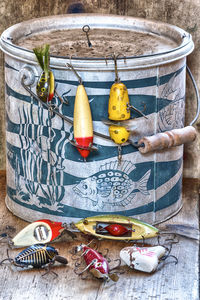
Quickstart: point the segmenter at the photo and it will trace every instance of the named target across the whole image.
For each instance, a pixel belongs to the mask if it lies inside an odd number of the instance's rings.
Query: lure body
[[[35,54],[39,64],[43,71],[37,83],[36,90],[37,96],[44,102],[51,101],[54,95],[55,83],[53,72],[50,70],[49,65],[49,45],[44,45],[43,47],[35,48],[33,50]]]
[[[52,71],[49,71],[49,90],[48,101],[51,101],[54,95],[55,86],[55,82],[54,75]]]
[[[43,219],[45,220],[39,220],[32,223],[28,225],[17,234],[11,241],[11,246],[16,247],[30,246],[31,245],[41,243],[48,243],[52,241],[61,235],[65,228],[62,222],[54,222],[49,220]]]
[[[119,215],[104,215],[100,216],[97,216],[85,218],[74,224],[77,229],[86,234],[92,235],[98,238],[118,240],[135,240],[154,237],[158,235],[158,229],[148,224],[133,218]],[[46,219],[36,221],[28,225],[23,229],[11,240],[10,245],[17,248],[18,247],[29,246],[34,244],[47,243],[54,241],[65,231],[70,234],[72,238],[76,238],[75,234],[68,230],[66,224],[61,222],[54,222],[50,220],[44,220]]]
[[[36,90],[37,96],[44,102],[46,102],[48,98],[49,94],[49,78],[48,73],[42,72],[42,73],[37,83]]]
[[[157,268],[160,259],[164,256],[166,252],[165,248],[161,246],[147,247],[143,247],[131,246],[133,247],[129,247],[123,248],[120,252],[120,257],[129,267],[134,269],[137,270],[149,273],[154,272]]]
[[[95,216],[86,218],[81,220],[74,225],[81,231],[86,234],[90,234],[102,239],[103,238],[117,240],[136,240],[145,238],[149,238],[157,236],[158,232],[158,229],[146,223],[133,218],[120,215],[103,215],[99,216]],[[110,225],[112,224],[116,224],[121,225],[126,228],[127,228],[127,234],[125,234],[121,236],[115,236],[107,232],[103,233],[101,228],[99,231],[98,229],[99,225],[102,229],[102,226],[105,227]]]
[[[105,257],[104,257],[99,253],[95,250],[85,245],[81,245],[77,247],[78,252],[79,251],[82,250],[83,252],[83,254],[82,255],[89,270],[96,278],[100,278],[106,280],[113,279],[111,280],[116,281],[118,280],[118,276],[115,274],[109,274],[110,271],[108,263]]]
[[[108,117],[110,120],[119,121],[130,119],[130,109],[128,108],[129,104],[129,100],[128,93],[126,86],[122,83],[121,82],[117,82],[113,84],[111,88],[110,93],[108,108]]]
[[[27,248],[22,251],[16,256],[14,260],[14,264],[20,266],[24,267],[27,266],[31,266],[35,268],[39,268],[53,261],[53,260],[58,254],[58,252],[54,247],[45,245],[43,244],[39,244],[37,245],[33,245]]]
[[[78,146],[77,148],[80,154],[83,158],[87,158],[90,153],[90,149],[81,149],[82,146],[83,148],[88,148],[92,146],[93,140],[93,128],[92,117],[89,103],[87,94],[86,93],[84,86],[80,84],[77,89],[75,100],[74,109],[74,137],[77,144],[80,148]]]
[[[43,72],[42,73],[39,80],[38,81],[36,88],[36,92],[38,97],[44,102],[51,101],[54,95],[54,87],[55,89],[54,82],[54,76],[52,71],[50,71],[46,74],[47,73]]]
[[[109,133],[112,140],[117,144],[122,144],[124,143],[129,139],[130,133],[125,127],[121,126],[111,125],[109,128]]]

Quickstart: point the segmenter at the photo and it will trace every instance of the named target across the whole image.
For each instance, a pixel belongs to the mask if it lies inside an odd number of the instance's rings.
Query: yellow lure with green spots
[[[130,132],[124,127],[123,126],[111,125],[109,128],[109,133],[112,140],[117,144],[121,144],[125,143],[128,139],[130,135]]]
[[[33,50],[36,56],[38,62],[40,66],[43,71],[37,83],[36,90],[37,96],[44,102],[51,101],[54,95],[55,83],[53,72],[50,70],[49,63],[50,58],[49,53],[49,45],[47,44],[41,47],[35,48]]]
[[[113,84],[110,91],[110,94],[108,106],[108,117],[110,120],[119,121],[126,120],[130,119],[130,110],[128,106],[129,106],[129,99],[128,92],[126,87],[123,83],[119,82],[117,82]]]
[[[36,90],[37,96],[44,102],[46,102],[48,98],[49,94],[49,73],[43,72],[42,73],[37,83]]]

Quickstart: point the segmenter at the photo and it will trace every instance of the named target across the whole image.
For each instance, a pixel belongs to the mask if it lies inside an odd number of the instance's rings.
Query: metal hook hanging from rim
[[[86,34],[88,45],[91,49],[92,46],[92,42],[91,44],[89,37],[90,26],[89,25],[85,25],[82,27],[82,31]]]
[[[82,79],[72,65],[73,64],[67,63],[66,62],[66,66],[68,66],[74,73],[77,77],[80,85],[82,85]]]
[[[119,83],[120,81],[120,79],[118,73],[117,62],[117,60],[121,55],[124,59],[124,64],[126,61],[126,59],[125,55],[124,55],[120,53],[117,55],[114,53],[111,55],[111,57],[114,61],[115,69],[115,82]]]

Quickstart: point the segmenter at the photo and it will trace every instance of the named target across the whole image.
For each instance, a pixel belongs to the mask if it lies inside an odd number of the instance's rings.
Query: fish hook
[[[112,271],[120,267],[121,265],[121,259],[115,259],[114,262],[117,261],[118,261],[118,264],[114,267],[109,270]]]
[[[9,252],[7,248],[7,258],[2,260],[0,263],[1,266],[5,261],[8,261],[12,264],[14,264],[14,260],[9,257]]]
[[[77,269],[79,268],[74,268],[74,273],[78,275],[81,275],[87,270],[94,264],[97,262],[97,259],[93,259],[90,263],[91,264],[89,264],[85,267],[83,271],[79,272],[77,272]]]
[[[160,244],[160,235],[158,234],[157,238],[158,242],[158,246],[159,245],[165,248],[167,252],[167,254],[162,257],[161,260],[164,261],[170,257],[173,257],[175,259],[174,264],[175,262],[175,266],[178,262],[178,258],[175,256],[171,254],[170,254],[172,249],[172,245],[175,244],[179,243],[179,241],[176,235],[174,233],[174,239],[175,239],[176,236],[177,240],[178,241],[172,239],[165,239],[165,241],[172,241],[169,245],[169,247],[168,247],[164,245]]]

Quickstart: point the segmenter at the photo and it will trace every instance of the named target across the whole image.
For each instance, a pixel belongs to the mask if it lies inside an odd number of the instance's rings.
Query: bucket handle
[[[198,88],[195,80],[193,76],[191,71],[187,65],[186,64],[186,69],[191,80],[195,91],[197,103],[197,109],[196,114],[194,118],[189,125],[192,126],[197,120],[199,116],[200,112],[200,98]]]
[[[151,152],[159,151],[164,149],[168,149],[173,147],[182,145],[186,143],[192,142],[196,139],[197,133],[196,129],[192,126],[197,120],[199,116],[200,112],[200,100],[198,88],[194,78],[188,66],[186,64],[186,69],[191,80],[195,91],[197,103],[197,107],[196,114],[194,118],[190,123],[189,126],[184,127],[179,129],[175,129],[156,134],[152,136],[148,136],[141,138],[138,142],[136,147],[137,147],[141,154],[145,154]]]

